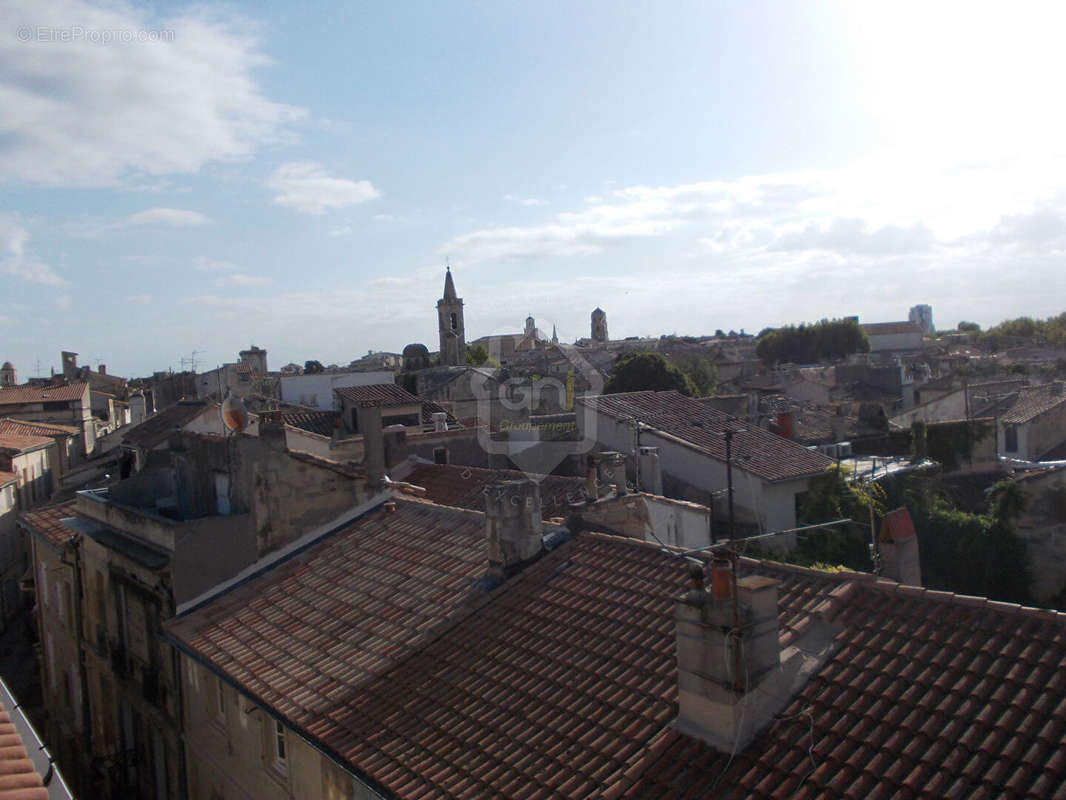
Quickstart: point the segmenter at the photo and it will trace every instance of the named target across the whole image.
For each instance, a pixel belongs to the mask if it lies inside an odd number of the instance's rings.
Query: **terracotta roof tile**
[[[687,397],[676,391],[640,391],[625,393],[578,398],[578,402],[617,420],[636,420],[659,432],[674,438],[715,459],[724,462],[726,457],[726,444],[724,434],[727,428],[743,427],[744,431],[735,434],[731,446],[734,463],[744,470],[769,481],[775,481],[817,474],[835,463],[826,456],[758,427],[740,425],[729,416],[695,399]]]
[[[484,487],[493,479],[510,480],[526,477],[524,473],[508,470],[494,470],[456,465],[417,464],[402,481],[426,489],[426,498],[438,504],[483,511],[485,507]],[[530,476],[539,479],[543,519],[555,517],[565,517],[569,512],[569,504],[582,500],[584,481],[580,478],[548,475],[550,476]]]
[[[171,635],[313,740],[330,748],[387,791],[402,797],[486,796],[775,797],[840,797],[1049,795],[1066,787],[1066,677],[1066,627],[1063,616],[927,592],[900,592],[892,582],[744,560],[742,570],[780,580],[780,628],[784,640],[814,614],[830,616],[840,626],[836,651],[747,749],[731,758],[668,727],[676,711],[673,607],[687,577],[677,558],[645,543],[591,533],[578,534],[489,595],[472,585],[484,570],[483,516],[400,500],[394,513],[377,511],[279,567],[168,625]],[[1045,667],[1022,661],[1034,641],[1053,652]],[[1016,643],[1017,657],[1001,656]]]
[[[54,444],[54,439],[49,437],[32,435],[17,435],[0,433],[0,451],[10,453],[17,453],[43,446]]]
[[[218,408],[217,404],[211,403],[201,400],[187,400],[183,399],[158,412],[131,429],[122,439],[123,444],[150,450],[167,441],[172,434],[212,408]]]
[[[4,486],[10,483],[17,481],[17,476],[15,473],[0,471],[0,486]]]
[[[89,385],[83,382],[56,386],[26,386],[4,389],[0,389],[0,406],[7,405],[19,405],[31,403],[68,401],[79,400],[83,398]]]
[[[419,404],[422,400],[396,384],[373,384],[369,385],[345,387],[333,389],[336,394],[354,403],[386,407]]]
[[[1012,407],[1000,417],[1000,421],[1007,424],[1020,424],[1029,422],[1036,417],[1058,407],[1066,402],[1062,381],[1023,389],[1019,393],[1018,398]]]
[[[46,436],[53,437],[59,435],[78,435],[81,431],[78,427],[35,421],[29,421],[11,418],[0,418],[0,434]]]
[[[22,524],[54,545],[61,546],[74,536],[76,532],[61,521],[74,516],[75,502],[69,502],[39,509],[22,514],[20,518]]]

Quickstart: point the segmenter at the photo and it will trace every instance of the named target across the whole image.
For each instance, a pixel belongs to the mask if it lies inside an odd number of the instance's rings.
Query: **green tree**
[[[316,360],[306,360],[304,366],[304,374],[316,374],[324,372],[324,368],[320,361]]]
[[[695,396],[697,392],[690,379],[680,370],[660,354],[651,352],[633,352],[618,356],[615,361],[610,378],[604,387],[604,394],[646,390],[664,391],[674,389],[688,396]]]
[[[757,341],[756,354],[765,364],[772,365],[782,362],[811,363],[839,359],[856,352],[869,352],[869,341],[854,318],[837,320],[822,320],[817,323],[783,327],[764,331]]]
[[[717,389],[718,380],[717,367],[706,358],[698,355],[692,355],[683,360],[679,366],[682,371],[690,380],[695,388],[697,396],[713,396]]]
[[[960,321],[957,326],[957,330],[961,332],[980,332],[980,325],[974,322],[966,321]]]
[[[481,344],[475,344],[470,346],[466,350],[466,362],[473,366],[482,366],[489,358],[489,353],[485,345]]]

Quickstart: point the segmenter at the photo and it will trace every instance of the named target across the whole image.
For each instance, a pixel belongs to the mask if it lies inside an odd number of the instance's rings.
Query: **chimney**
[[[384,461],[386,469],[391,470],[400,463],[406,460],[408,455],[407,430],[405,426],[398,424],[394,424],[385,428],[383,432],[384,446]]]
[[[372,491],[376,491],[385,473],[385,453],[380,406],[359,407],[357,411],[358,423],[358,429],[362,433],[364,442],[364,466],[367,472],[368,486]]]
[[[448,430],[447,413],[443,412],[435,412],[431,414],[432,423],[433,421],[434,432],[443,432]]]
[[[286,433],[285,424],[279,412],[265,412],[260,415],[258,429],[258,435],[260,440],[265,443],[274,451],[287,452]]]
[[[919,545],[912,519],[906,507],[886,513],[882,520],[879,541],[882,560],[882,575],[906,585],[921,586],[921,575]]]
[[[539,485],[532,480],[496,480],[487,484],[485,490],[489,568],[491,573],[500,578],[505,577],[523,564],[539,555],[542,549],[542,512]]]
[[[639,462],[640,490],[656,495],[663,495],[663,484],[659,448],[642,446],[639,449]]]
[[[596,462],[598,482],[602,486],[616,485],[619,496],[626,493],[626,477],[625,458],[620,452],[604,451],[599,454]]]
[[[712,584],[709,591],[704,585],[703,566],[695,565],[691,568],[692,588],[678,600],[675,612],[677,644],[679,714],[675,726],[685,734],[699,738],[722,752],[740,752],[789,700],[780,669],[782,663],[778,626],[778,581],[755,575],[733,580],[732,565],[728,559],[715,559],[712,565]]]
[[[105,364],[99,364],[98,369],[98,373],[101,375],[106,375],[107,373]]]

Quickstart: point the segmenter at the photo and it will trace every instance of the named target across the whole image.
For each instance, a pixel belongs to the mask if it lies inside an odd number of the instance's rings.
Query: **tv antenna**
[[[188,370],[195,373],[200,362],[198,358],[199,355],[203,355],[206,351],[198,350],[192,350],[189,358],[181,357],[180,360],[181,367],[183,371]]]

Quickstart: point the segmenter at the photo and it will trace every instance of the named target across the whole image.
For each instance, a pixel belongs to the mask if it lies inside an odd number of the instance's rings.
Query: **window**
[[[434,464],[448,464],[448,453],[447,448],[442,447],[434,448],[433,454]]]
[[[274,749],[274,767],[283,772],[286,768],[287,760],[285,733],[285,728],[279,721],[275,720],[274,725],[273,747]]]
[[[1015,426],[1007,426],[1005,429],[1005,448],[1007,452],[1016,453],[1018,450],[1018,441],[1017,430]]]
[[[450,315],[450,324],[452,331],[457,330],[458,324],[457,314],[453,312]]]

